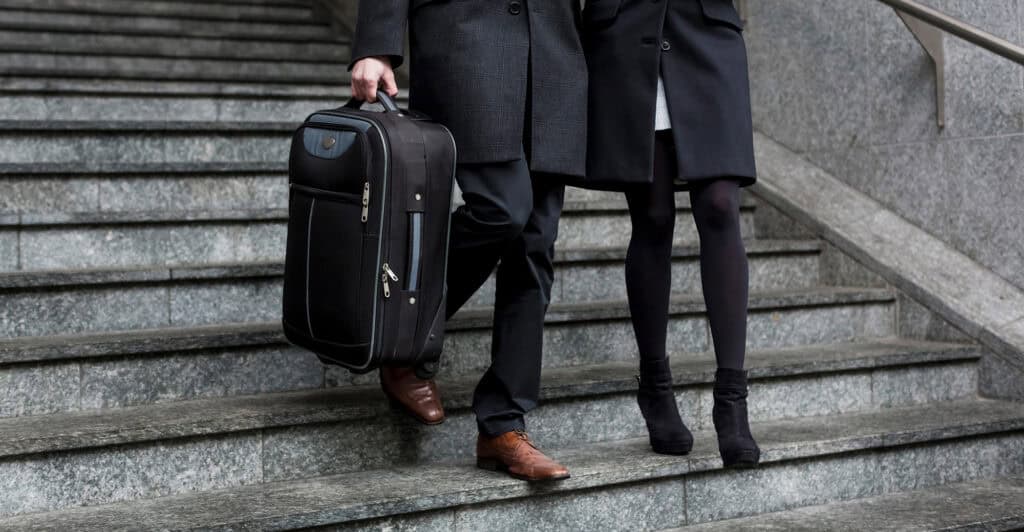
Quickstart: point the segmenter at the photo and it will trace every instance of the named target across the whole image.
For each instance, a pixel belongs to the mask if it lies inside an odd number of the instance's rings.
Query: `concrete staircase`
[[[907,299],[749,195],[742,206],[753,288],[749,329],[752,420],[764,453],[764,467],[751,471],[722,471],[710,422],[713,359],[700,290],[695,233],[684,197],[680,199],[670,340],[680,407],[699,439],[686,459],[650,454],[634,397],[635,346],[625,301],[622,263],[630,229],[623,199],[613,194],[570,190],[560,235],[553,306],[548,316],[543,404],[527,421],[537,441],[572,468],[573,479],[553,486],[530,485],[471,467],[475,428],[469,408],[472,385],[489,360],[490,285],[450,323],[440,382],[450,419],[440,427],[422,427],[389,408],[371,375],[358,377],[319,365],[313,356],[285,344],[278,325],[286,207],[286,153],[290,132],[307,113],[345,100],[347,41],[303,0],[0,0],[0,337],[0,530],[222,529],[655,530],[689,525],[753,527],[831,514],[855,517],[886,503],[908,515],[960,488],[977,493],[1019,493],[1024,466],[1024,405],[977,397],[978,344],[918,334],[910,318],[921,314]],[[1004,529],[1021,506],[960,503],[961,521]],[[938,520],[913,522],[935,529],[963,523]]]

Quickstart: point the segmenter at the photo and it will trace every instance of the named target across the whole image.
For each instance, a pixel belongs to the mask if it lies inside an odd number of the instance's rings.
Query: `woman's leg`
[[[748,265],[740,230],[739,185],[735,180],[719,179],[696,187],[690,192],[692,208],[701,243],[701,263],[702,283],[718,368],[713,389],[714,404],[712,415],[718,437],[720,453],[725,467],[751,467],[759,463],[760,451],[750,432],[747,409],[747,380],[744,370],[748,292]]]
[[[666,353],[667,326],[671,287],[672,247],[675,217],[675,204],[672,182],[677,173],[670,132],[660,132],[656,135],[654,177],[653,185],[631,191],[626,194],[632,223],[632,232],[625,268],[627,290],[632,321],[640,356],[640,380],[637,401],[647,425],[653,451],[664,454],[686,454],[692,449],[693,438],[680,417],[672,385],[672,377]]]
[[[665,359],[668,316],[671,291],[671,265],[676,207],[672,183],[676,165],[673,150],[661,140],[665,133],[659,133],[656,148],[654,180],[652,185],[632,190],[626,193],[632,226],[632,233],[625,264],[626,285],[633,325],[641,361],[655,361]]]
[[[704,184],[697,183],[690,193],[693,215],[700,238],[700,262],[703,292],[715,350],[716,360],[719,368],[742,370],[744,366],[747,320],[748,288],[748,264],[740,229],[740,195],[738,182],[727,179],[720,179]]]

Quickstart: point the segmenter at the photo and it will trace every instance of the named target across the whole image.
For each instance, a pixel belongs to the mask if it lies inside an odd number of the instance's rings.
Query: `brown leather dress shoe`
[[[435,425],[444,422],[445,416],[436,384],[433,380],[423,380],[416,377],[414,368],[385,367],[380,369],[380,381],[383,390],[392,402],[400,406],[420,422],[429,425]]]
[[[479,468],[495,471],[505,471],[512,477],[528,481],[551,481],[569,479],[569,470],[542,453],[530,440],[524,431],[512,431],[493,438],[479,435],[477,443],[477,464]]]

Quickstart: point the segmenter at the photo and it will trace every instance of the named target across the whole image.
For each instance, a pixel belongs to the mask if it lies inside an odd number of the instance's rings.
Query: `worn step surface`
[[[319,62],[218,59],[144,57],[136,55],[88,55],[11,52],[0,52],[0,73],[12,76],[26,75],[35,76],[57,75],[72,77],[161,80],[246,81],[331,84],[346,85],[350,80],[346,61]]]
[[[752,517],[734,519],[674,529],[670,532],[749,532],[772,531],[814,532],[825,530],[847,532],[868,530],[877,531],[965,532],[972,531],[1007,531],[1024,529],[1024,476],[1011,476],[958,483],[824,505],[813,506]]]
[[[182,294],[214,290],[213,282],[223,287],[219,305],[246,309],[266,305],[271,308],[275,303],[272,299],[279,294],[285,265],[281,262],[266,262],[153,268],[149,269],[113,269],[0,273],[0,306],[11,316],[32,314],[40,298],[61,302],[59,306],[66,311],[54,319],[63,322],[76,313],[84,314],[132,289],[135,293],[131,312],[156,315],[164,314],[175,305],[171,297],[172,290]],[[552,303],[568,303],[626,299],[626,291],[623,270],[626,250],[614,249],[570,249],[556,252]],[[753,240],[747,244],[753,291],[777,291],[789,289],[809,289],[818,285],[819,244],[812,241],[769,241]],[[674,295],[700,293],[699,251],[696,246],[675,248],[673,255],[673,280],[671,290]],[[494,303],[494,275],[469,301],[468,306],[484,306]],[[245,315],[229,316],[231,321],[245,321]]]
[[[18,314],[2,311],[4,337],[31,337],[268,321],[276,324],[280,318],[280,284],[270,279],[263,285],[245,284],[239,289],[229,283],[212,283],[187,289],[133,287],[96,300],[92,306],[74,307],[61,298],[37,293],[35,310]],[[828,287],[751,294],[747,344],[753,348],[794,346],[804,343],[828,343],[891,335],[895,333],[895,294],[889,290]],[[574,360],[617,360],[636,352],[626,301],[619,300],[553,304],[546,318],[545,340],[552,363],[567,364]],[[451,367],[472,370],[481,367],[489,350],[492,315],[489,307],[464,309],[449,322],[446,350],[466,355],[448,358]],[[705,351],[709,343],[703,298],[698,295],[674,296],[669,309],[668,342],[676,350]],[[135,312],[145,304],[157,306],[161,300],[168,303],[165,313],[150,315]]]
[[[177,96],[200,97],[248,97],[257,99],[270,98],[331,98],[348,88],[335,85],[243,82],[174,81],[89,79],[55,76],[0,77],[0,95],[62,95],[132,96],[167,97]]]
[[[763,452],[763,467],[750,471],[722,471],[712,433],[699,432],[694,452],[688,457],[665,457],[648,452],[645,440],[618,441],[554,450],[551,454],[572,468],[572,480],[539,487],[476,469],[468,464],[397,467],[285,482],[257,485],[259,473],[251,462],[239,466],[239,486],[208,492],[11,518],[0,522],[4,530],[27,530],[45,527],[80,530],[120,530],[143,526],[155,529],[292,529],[360,521],[369,529],[388,525],[431,526],[446,530],[568,528],[582,524],[585,529],[620,530],[657,529],[857,498],[989,476],[1024,474],[1024,406],[1015,403],[975,400],[865,413],[807,418],[754,424]],[[101,496],[96,490],[93,503],[112,502],[117,498]],[[939,461],[946,465],[940,472],[921,467]],[[721,497],[724,489],[736,496]]]
[[[309,22],[313,17],[313,11],[309,5],[279,5],[252,3],[240,3],[226,4],[214,1],[198,3],[152,0],[4,0],[0,4],[0,14],[4,10],[13,9],[38,12],[131,15],[153,17],[162,16],[222,20],[288,21]]]
[[[350,57],[350,46],[344,43],[268,41],[261,39],[231,39],[204,37],[131,35],[85,32],[22,31],[9,29],[0,29],[0,51],[9,52],[86,55],[141,56],[189,59],[207,59],[264,60],[347,63]]]
[[[0,28],[20,30],[92,32],[134,35],[189,36],[193,37],[269,39],[297,42],[343,42],[327,21],[315,22],[310,21],[302,22],[276,21],[269,22],[224,20],[181,17],[38,11],[23,9],[0,9]],[[195,3],[190,3],[188,7],[194,7]]]
[[[307,352],[284,345],[279,322],[231,326],[167,328],[67,336],[25,337],[0,341],[1,378],[5,383],[3,415],[24,415],[74,409],[83,402],[80,388],[67,383],[95,379],[99,387],[84,395],[101,394],[110,399],[85,399],[86,405],[116,406],[134,402],[187,399],[192,396],[231,395],[253,389],[255,382],[264,390],[307,388],[321,381],[321,368]],[[883,294],[871,301],[855,294],[819,294],[816,300],[790,298],[791,308],[780,298],[755,298],[748,343],[753,350],[890,337],[895,333],[892,321],[895,310],[891,296]],[[635,341],[624,303],[619,305],[613,318],[607,308],[596,312],[577,312],[572,321],[561,311],[561,321],[552,321],[545,332],[546,355],[542,363],[547,369],[617,361],[634,362],[636,355]],[[485,312],[470,311],[452,321],[440,370],[447,375],[480,375],[489,364],[490,331]],[[711,346],[700,300],[678,301],[669,328],[669,349],[678,352],[707,352]],[[324,378],[329,385],[373,382],[373,376],[358,378],[339,368],[329,368]],[[812,329],[805,324],[822,322],[822,327]],[[166,375],[181,375],[182,380],[167,379]],[[88,366],[90,375],[82,376]]]
[[[235,433],[272,428],[293,428],[292,433],[280,435],[310,452],[305,466],[298,461],[289,467],[320,467],[349,469],[400,457],[416,448],[437,460],[457,459],[472,450],[461,439],[471,440],[474,428],[468,409],[473,387],[480,374],[452,375],[442,371],[439,383],[450,418],[443,436],[433,429],[420,427],[401,413],[391,414],[374,376],[364,379],[368,384],[327,383],[331,388],[274,394],[274,385],[290,378],[285,364],[278,374],[239,373],[225,376],[221,382],[238,388],[233,397],[197,394],[192,400],[174,402],[159,396],[186,382],[187,374],[133,371],[116,360],[98,359],[92,366],[79,368],[87,375],[82,382],[68,381],[65,388],[81,387],[82,411],[0,419],[0,457],[5,457],[179,438]],[[975,397],[976,362],[983,352],[976,346],[891,339],[865,342],[752,351],[749,358],[752,418],[765,420],[874,410]],[[643,423],[634,410],[636,359],[630,361],[545,369],[541,389],[542,405],[528,422],[543,441],[604,440],[643,434]],[[694,427],[710,427],[710,388],[716,367],[709,353],[678,353],[672,356],[673,374],[683,417]],[[313,446],[353,450],[367,463],[330,463],[334,454],[321,455]],[[587,434],[585,417],[607,414],[610,426]],[[829,403],[814,399],[825,390],[841,390],[844,395]],[[390,442],[376,437],[359,441],[376,430],[389,434]],[[243,388],[248,385],[264,395],[244,396]],[[117,388],[105,388],[119,378],[131,380]],[[148,394],[153,404],[131,405]],[[285,461],[299,460],[301,452],[278,458]],[[291,366],[315,368],[295,358]]]
[[[0,445],[5,493],[20,493],[17,485],[34,485],[40,497],[26,501],[14,497],[0,514],[45,509],[37,504],[75,505],[125,497],[124,485],[131,485],[128,498],[252,482],[248,472],[240,478],[238,468],[260,470],[258,481],[269,482],[406,463],[446,462],[471,456],[475,425],[467,409],[473,378],[443,385],[450,418],[443,428],[424,428],[400,414],[391,414],[376,387],[191,402],[103,412],[3,420]],[[758,379],[752,392],[765,400],[752,411],[762,421],[811,414],[835,414],[898,407],[923,401],[908,394],[907,389],[924,389],[939,393],[927,400],[962,399],[974,389],[949,376],[966,371],[977,352],[953,346],[915,353],[881,345],[875,354],[836,350],[832,360],[816,358],[810,353],[770,353],[753,363]],[[548,447],[642,436],[645,430],[635,407],[631,365],[549,372],[542,407],[531,416],[530,430]],[[708,427],[713,366],[707,360],[677,363],[677,378],[685,383],[678,393],[681,406],[693,428]],[[917,358],[918,363],[942,361],[947,367],[944,373],[914,374],[902,365]],[[811,409],[807,408],[822,391],[839,388],[849,395],[840,402]],[[105,485],[107,477],[124,484]],[[129,471],[116,470],[122,462]]]
[[[274,261],[282,258],[286,242],[287,209],[262,209],[236,210],[175,210],[132,212],[31,213],[0,215],[0,271],[28,271],[213,264]],[[625,201],[618,200],[609,202],[568,202],[559,223],[558,249],[625,247],[629,242],[631,225]],[[696,243],[698,235],[687,207],[683,205],[678,212],[674,243],[679,246]],[[747,236],[753,235],[753,208],[745,208],[741,213],[741,233]]]
[[[264,163],[167,165],[103,165],[93,168],[75,168],[68,165],[39,165],[34,172],[28,172],[27,165],[0,166],[0,213],[48,214],[52,217],[59,213],[137,213],[168,211],[199,211],[203,212],[288,209],[288,182],[286,162]],[[566,212],[586,202],[623,209],[621,193],[592,191],[568,187],[565,192]],[[751,197],[744,194],[741,205],[742,211],[749,212],[756,206]],[[677,194],[677,205],[682,208],[690,206],[686,194]]]

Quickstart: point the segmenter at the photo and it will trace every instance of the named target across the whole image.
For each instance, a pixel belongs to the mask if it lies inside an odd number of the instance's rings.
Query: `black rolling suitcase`
[[[445,127],[416,114],[400,111],[388,95],[380,94],[385,113],[360,110],[361,102],[351,101],[344,108],[316,112],[294,133],[289,163],[290,197],[283,303],[283,328],[289,342],[315,352],[323,362],[339,365],[361,374],[384,365],[415,366],[428,373],[440,357],[445,323],[446,270],[456,149],[453,137]]]

